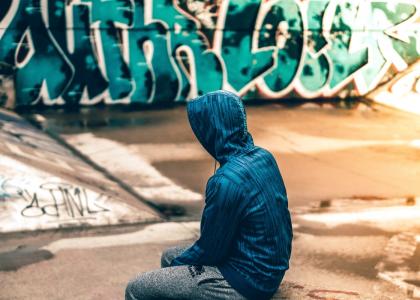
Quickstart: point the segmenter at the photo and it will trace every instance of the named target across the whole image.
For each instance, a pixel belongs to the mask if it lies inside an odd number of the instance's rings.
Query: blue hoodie
[[[200,238],[182,254],[172,261],[172,266],[183,265],[206,265],[217,266],[224,277],[232,287],[248,299],[270,299],[276,291],[289,265],[289,260],[291,253],[292,229],[286,190],[279,169],[273,156],[269,151],[254,145],[252,137],[247,129],[245,109],[240,98],[234,94],[224,91],[217,91],[199,97],[187,103],[188,116],[191,127],[197,138],[203,146],[221,165],[207,183],[205,205],[202,216]]]

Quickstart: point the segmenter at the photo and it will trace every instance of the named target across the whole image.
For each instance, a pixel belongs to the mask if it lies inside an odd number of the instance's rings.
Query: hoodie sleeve
[[[243,193],[241,187],[221,175],[210,178],[207,185],[206,192],[206,202],[201,221],[201,232],[200,237],[193,245],[172,261],[171,266],[186,265],[217,265],[225,259],[231,248],[232,241],[235,236],[241,217],[241,207],[244,202],[242,198]]]

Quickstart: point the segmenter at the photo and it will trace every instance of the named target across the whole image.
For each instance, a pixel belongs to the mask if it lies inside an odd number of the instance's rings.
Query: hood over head
[[[246,113],[241,99],[235,94],[225,91],[217,91],[208,93],[193,100],[187,103],[187,112],[190,124],[193,131],[197,138],[205,149],[221,164],[225,163],[230,157],[250,150],[254,145],[251,134],[247,131]]]

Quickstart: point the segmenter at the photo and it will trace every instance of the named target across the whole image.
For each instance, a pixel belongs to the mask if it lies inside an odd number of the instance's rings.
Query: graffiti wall
[[[209,0],[1,0],[0,5],[0,72],[5,68],[12,69],[15,95],[14,105],[91,105],[99,103],[151,103],[184,101],[209,91],[224,89],[240,93],[245,99],[254,98],[276,99],[287,98],[342,97],[364,95],[406,68],[420,57],[420,0]]]

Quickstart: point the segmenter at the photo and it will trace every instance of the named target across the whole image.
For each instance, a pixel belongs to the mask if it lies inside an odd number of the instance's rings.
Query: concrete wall
[[[397,108],[401,110],[420,115],[420,59],[418,62],[410,66],[406,71],[402,72],[385,84],[376,89],[372,93],[368,95],[368,98],[378,103]]]
[[[100,103],[149,103],[183,101],[209,91],[220,89],[236,91],[246,98],[264,98],[269,99],[290,98],[339,97],[364,95],[406,68],[420,57],[420,0],[282,0],[198,0],[112,0],[108,1],[96,0],[1,0],[0,5],[0,64],[13,69],[15,97],[14,105],[90,105]]]

